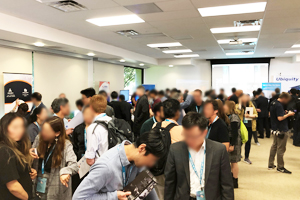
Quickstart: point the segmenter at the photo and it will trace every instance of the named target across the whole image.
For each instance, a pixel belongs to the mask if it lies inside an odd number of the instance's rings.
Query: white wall
[[[110,83],[110,92],[115,91],[119,92],[124,89],[124,66],[111,64],[102,62],[94,61],[94,78],[95,88],[97,92],[99,89],[99,82],[102,81],[109,81]]]
[[[0,47],[0,115],[1,117],[4,113],[4,91],[3,76],[3,72],[20,73],[32,73],[31,60],[32,62],[32,52],[30,51],[23,51],[19,50]]]
[[[275,76],[279,76],[281,72],[281,76],[296,75],[300,76],[300,63],[293,62],[293,61],[292,57],[286,57],[288,58],[283,57],[281,58],[279,58],[271,59],[270,67],[269,72],[269,82],[272,82],[274,77]]]
[[[65,57],[54,55],[36,53],[34,54],[35,84],[35,92],[40,92],[43,96],[43,101],[46,106],[49,107],[54,99],[58,97],[60,93],[65,93],[69,101],[72,110],[76,109],[75,101],[81,97],[80,91],[88,87],[88,61],[80,59]]]
[[[187,89],[191,91],[197,88],[199,88],[204,91],[210,89],[211,83],[211,65],[209,61],[201,60],[194,60],[193,63],[194,65],[179,66],[175,66],[171,68],[163,66],[156,66],[146,69],[145,70],[144,80],[145,84],[155,84],[158,90],[169,88],[173,88],[175,87],[182,90]]]

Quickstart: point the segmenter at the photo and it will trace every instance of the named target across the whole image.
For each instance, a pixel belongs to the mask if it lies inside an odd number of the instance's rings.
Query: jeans
[[[245,159],[248,159],[249,157],[251,145],[252,136],[253,134],[252,127],[247,127],[248,135],[248,140],[245,145]]]
[[[268,137],[270,137],[270,133],[269,122],[268,117],[260,117],[257,119],[258,127],[259,137],[264,138],[264,128],[266,131],[266,137],[270,138]]]
[[[286,150],[286,146],[288,137],[288,135],[286,131],[283,139],[282,137],[282,139],[275,135],[272,137],[274,137],[272,147],[271,145],[269,160],[269,166],[273,166],[274,164],[274,160],[277,153],[277,164],[278,164],[277,168],[284,168],[284,162],[283,157]]]

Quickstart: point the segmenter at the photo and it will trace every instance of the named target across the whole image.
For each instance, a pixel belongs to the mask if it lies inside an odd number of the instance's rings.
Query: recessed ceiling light
[[[295,54],[300,53],[300,50],[297,50],[293,51],[286,51],[285,54]]]
[[[96,25],[99,26],[109,26],[116,25],[127,24],[140,23],[145,22],[145,21],[136,15],[133,14],[131,15],[116,16],[110,17],[97,18],[91,19],[87,19],[86,21]]]
[[[259,31],[261,27],[260,25],[255,25],[251,26],[247,26],[231,27],[216,28],[212,28],[210,29],[212,33],[216,34],[219,33],[225,33],[242,32]]]
[[[214,7],[198,8],[198,10],[200,13],[202,17],[215,16],[225,15],[240,14],[247,13],[264,12],[267,2],[258,2],[256,3],[240,4],[234,5],[220,6]]]
[[[147,46],[152,48],[165,47],[171,47],[182,46],[182,44],[178,42],[173,42],[175,43],[163,43],[151,44],[147,44]]]
[[[291,47],[293,48],[300,48],[300,44],[296,44]]]
[[[257,42],[257,38],[246,38],[242,39],[237,39],[240,40],[244,43],[247,42]],[[229,44],[231,41],[235,41],[232,39],[226,39],[222,40],[218,40],[217,42],[220,44]]]
[[[173,65],[169,65],[169,67],[173,67]]]
[[[226,53],[227,56],[240,55],[251,55],[255,53],[253,52],[239,52],[237,53]]]
[[[143,66],[144,66],[144,63],[141,63],[138,65]]]
[[[175,53],[188,53],[193,51],[189,49],[182,49],[180,50],[166,50],[162,52],[168,54]]]
[[[122,59],[118,61],[122,62],[126,62],[125,61],[124,59]]]
[[[86,54],[89,56],[95,56],[95,54],[91,52],[91,53]]]
[[[182,55],[174,55],[175,58],[182,58],[195,57],[199,57],[199,55],[197,54],[186,54]]]
[[[34,45],[40,47],[45,46],[45,44],[41,42],[37,42],[35,43],[34,44]]]

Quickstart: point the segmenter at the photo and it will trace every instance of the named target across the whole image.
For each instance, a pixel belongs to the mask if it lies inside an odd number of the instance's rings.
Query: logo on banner
[[[22,93],[23,96],[26,97],[30,94],[29,93],[25,87],[24,90]]]
[[[276,77],[276,81],[293,81],[297,82],[299,79],[300,78],[293,77],[287,78],[289,77]]]
[[[10,87],[7,93],[7,96],[5,97],[15,97],[15,95],[11,88]]]

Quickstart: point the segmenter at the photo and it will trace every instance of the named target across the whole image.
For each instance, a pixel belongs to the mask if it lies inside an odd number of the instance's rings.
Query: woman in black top
[[[29,138],[31,142],[32,145],[36,137],[39,133],[43,122],[47,119],[48,115],[47,110],[45,107],[39,106],[41,107],[37,107],[30,116],[29,121],[28,119],[28,124],[27,131],[29,135]]]
[[[0,124],[0,191],[0,199],[3,200],[19,200],[17,199],[27,200],[32,198],[32,181],[36,176],[37,174],[35,170],[30,168],[31,164],[31,157],[29,153],[30,146],[30,142],[25,131],[25,122],[23,117],[16,113],[8,113],[1,119]]]
[[[77,161],[78,161],[84,156],[86,149],[86,141],[87,143],[86,136],[86,130],[91,123],[92,125],[93,120],[93,116],[90,108],[88,104],[87,106],[85,106],[82,112],[83,112],[83,114],[84,122],[76,127],[75,128],[72,135],[73,135],[72,140],[73,138],[73,150],[77,157]],[[74,174],[76,175],[72,176],[72,192],[74,193],[77,188],[83,179],[84,177],[81,180],[78,174]]]

